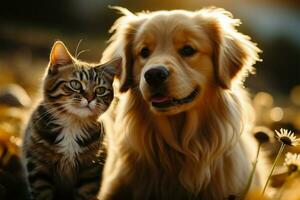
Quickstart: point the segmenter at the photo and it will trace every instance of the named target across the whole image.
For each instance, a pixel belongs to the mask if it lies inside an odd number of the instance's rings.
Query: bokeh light
[[[300,106],[300,85],[296,85],[291,91],[290,96],[292,102],[296,105]],[[300,77],[300,74],[299,75]]]
[[[273,107],[275,108],[272,108],[270,112],[270,116],[271,120],[275,121],[276,122],[277,122],[283,119],[284,113],[282,108],[278,107]]]
[[[260,106],[271,107],[273,104],[273,98],[269,93],[265,92],[261,92],[257,93],[255,97],[253,103],[255,104],[253,105]]]
[[[296,129],[300,130],[300,112],[298,112],[298,113],[294,118],[293,122]]]

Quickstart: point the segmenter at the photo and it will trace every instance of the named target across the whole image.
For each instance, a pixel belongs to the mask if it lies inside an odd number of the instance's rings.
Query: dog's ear
[[[212,43],[213,49],[213,59],[215,76],[218,83],[224,88],[230,88],[233,79],[241,80],[243,81],[248,74],[254,72],[253,66],[259,59],[258,53],[261,52],[259,48],[257,48],[255,43],[251,42],[250,37],[242,34],[235,29],[240,23],[239,19],[234,19],[231,13],[222,9],[212,8],[209,9],[201,10],[197,14],[205,27],[210,38]]]
[[[143,22],[143,17],[134,14],[124,8],[118,7],[111,7],[119,11],[124,15],[118,18],[110,30],[113,34],[109,41],[109,46],[105,50],[102,57],[101,62],[106,62],[117,57],[122,57],[122,67],[117,70],[116,77],[120,80],[120,84],[119,88],[120,92],[126,92],[133,84],[133,69],[134,61],[132,49],[132,42],[139,25]]]

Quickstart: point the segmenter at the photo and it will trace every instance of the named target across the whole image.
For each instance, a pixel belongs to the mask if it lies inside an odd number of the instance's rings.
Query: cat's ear
[[[60,41],[56,41],[53,46],[50,55],[50,68],[57,68],[60,66],[62,66],[70,64],[73,62],[73,59],[67,48],[64,44],[64,43]]]
[[[120,70],[122,63],[122,58],[120,57],[117,58],[100,65],[98,68],[101,69],[101,68],[108,74],[112,77],[114,77]]]

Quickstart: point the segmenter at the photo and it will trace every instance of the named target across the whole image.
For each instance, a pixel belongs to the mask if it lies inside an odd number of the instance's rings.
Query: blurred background
[[[79,59],[95,62],[99,61],[103,50],[109,37],[108,30],[119,15],[116,11],[109,9],[108,5],[116,5],[125,7],[134,12],[145,10],[153,11],[164,9],[180,9],[197,10],[207,6],[222,7],[233,13],[234,17],[241,19],[242,25],[238,28],[242,32],[251,36],[252,40],[258,43],[258,47],[263,50],[261,57],[264,61],[256,64],[256,74],[247,79],[246,86],[250,91],[257,117],[257,125],[266,127],[272,130],[280,128],[287,128],[298,134],[300,129],[300,4],[299,0],[196,0],[145,0],[141,1],[125,0],[62,0],[40,1],[34,0],[20,1],[1,1],[0,12],[0,154],[0,168],[7,166],[11,160],[11,155],[18,155],[22,125],[26,120],[27,114],[38,96],[42,77],[47,64],[51,46],[58,39],[64,41],[71,53],[74,53],[79,41],[82,40],[79,50],[89,49]],[[0,178],[0,198],[1,194],[1,178]],[[9,170],[19,170],[9,168]]]

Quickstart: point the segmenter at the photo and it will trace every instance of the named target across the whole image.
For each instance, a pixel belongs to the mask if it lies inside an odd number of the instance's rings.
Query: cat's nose
[[[89,103],[94,100],[94,96],[92,95],[86,95],[85,97],[88,102]]]

